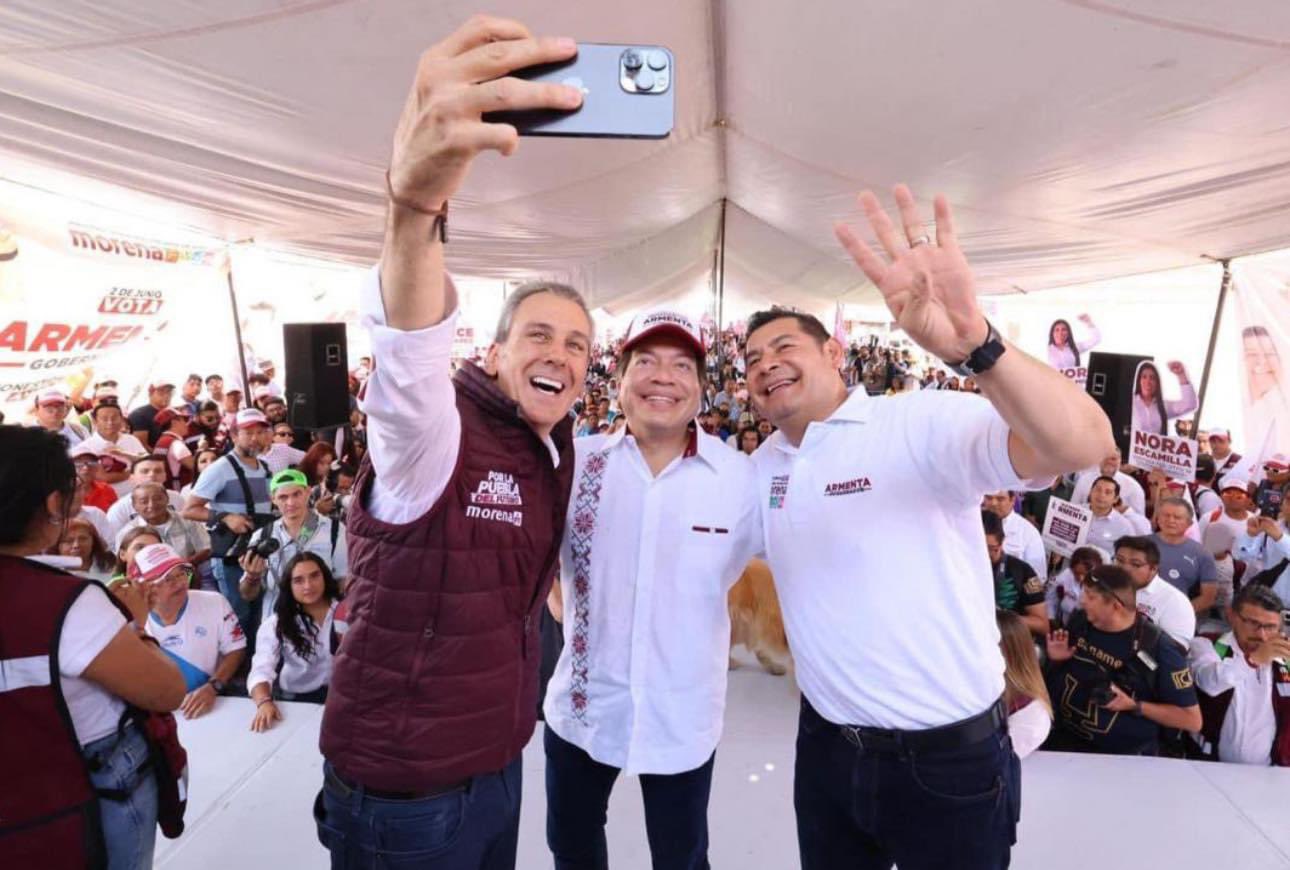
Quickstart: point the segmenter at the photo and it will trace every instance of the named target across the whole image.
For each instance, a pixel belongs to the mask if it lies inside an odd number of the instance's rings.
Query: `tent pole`
[[[1211,369],[1220,327],[1225,300],[1231,283],[1230,259],[1224,259],[1220,261],[1223,269],[1219,293],[1198,396],[1198,404],[1195,416],[1195,431],[1193,437],[1199,432],[1201,416],[1204,406]]]
[[[721,332],[723,327],[725,242],[727,200],[724,196],[721,201],[717,256],[716,316],[716,334],[715,338],[718,345],[719,371],[725,365],[724,345],[721,339]]]
[[[249,380],[242,335],[240,327],[240,317],[237,302],[232,271],[232,258],[228,257],[228,267],[226,272],[230,303],[232,312],[242,379],[243,399],[246,407],[253,407],[253,398],[250,393]]]

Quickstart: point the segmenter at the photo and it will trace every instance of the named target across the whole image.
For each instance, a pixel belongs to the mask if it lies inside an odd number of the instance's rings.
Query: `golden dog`
[[[781,612],[771,572],[764,561],[754,559],[748,565],[728,595],[728,606],[731,622],[731,648],[741,643],[754,655],[765,670],[774,675],[784,675],[791,658]],[[731,656],[730,665],[732,669],[738,667],[738,662]]]

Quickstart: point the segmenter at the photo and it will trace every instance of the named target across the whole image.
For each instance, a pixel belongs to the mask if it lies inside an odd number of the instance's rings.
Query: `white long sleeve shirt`
[[[1120,496],[1138,515],[1145,515],[1145,494],[1141,485],[1131,476],[1120,471],[1115,471],[1114,478],[1120,486]],[[1099,469],[1082,472],[1077,476],[1070,501],[1078,506],[1087,504],[1092,484],[1101,474]]]
[[[1039,579],[1046,582],[1048,576],[1047,555],[1040,533],[1033,524],[1013,510],[1002,522],[1005,537],[1003,547],[1006,554],[1025,561],[1035,572]]]
[[[248,691],[265,682],[272,688],[276,676],[279,690],[294,693],[310,692],[330,683],[332,665],[331,636],[338,602],[333,602],[313,639],[311,658],[306,660],[299,655],[292,644],[281,642],[277,635],[278,618],[276,613],[270,613],[262,621],[256,637],[256,650],[247,679]]]
[[[561,559],[565,646],[549,684],[543,709],[547,726],[601,763],[635,773],[670,774],[697,769],[711,756],[721,735],[726,691],[730,629],[726,595],[762,542],[754,472],[750,458],[699,430],[690,449],[655,477],[630,434],[625,429],[575,440],[576,464]]]
[[[1217,641],[1233,650],[1229,658],[1220,658],[1213,642],[1203,637],[1194,638],[1190,644],[1190,663],[1196,687],[1210,696],[1216,696],[1233,689],[1232,700],[1220,731],[1218,757],[1220,761],[1266,766],[1271,763],[1271,749],[1276,737],[1276,724],[1272,701],[1272,665],[1266,664],[1256,668],[1249,664],[1233,633],[1229,632]]]

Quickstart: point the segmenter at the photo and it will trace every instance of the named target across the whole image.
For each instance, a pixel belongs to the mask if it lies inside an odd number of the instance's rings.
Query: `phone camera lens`
[[[660,71],[666,68],[667,64],[667,57],[665,53],[661,51],[656,50],[649,52],[648,58],[648,64],[650,68],[656,71]]]
[[[647,69],[643,69],[636,75],[635,82],[638,91],[648,91],[654,88],[655,82],[655,75]]]
[[[635,71],[640,69],[644,63],[641,54],[637,51],[633,50],[629,50],[623,53],[622,59],[624,66],[630,71]]]

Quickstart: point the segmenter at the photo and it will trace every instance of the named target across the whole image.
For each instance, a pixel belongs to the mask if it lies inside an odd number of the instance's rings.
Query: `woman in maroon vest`
[[[178,668],[154,646],[143,643],[125,612],[140,626],[149,609],[143,592],[129,583],[119,585],[119,605],[99,583],[81,579],[33,558],[57,543],[65,529],[78,482],[64,439],[40,429],[0,426],[0,724],[0,769],[5,770],[5,785],[0,791],[0,868],[148,868],[152,863],[158,805],[156,784],[147,766],[148,748],[144,737],[134,725],[120,726],[127,704],[158,711],[174,710],[184,698],[184,683]]]

